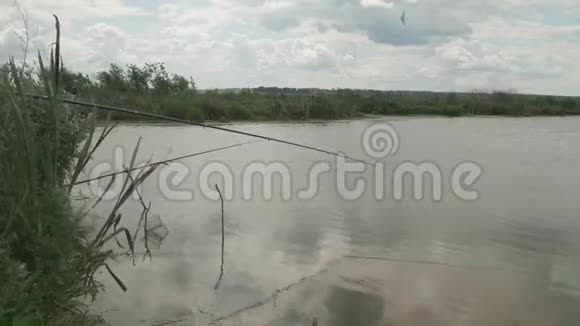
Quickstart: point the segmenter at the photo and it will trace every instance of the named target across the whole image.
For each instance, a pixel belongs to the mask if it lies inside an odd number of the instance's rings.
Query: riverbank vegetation
[[[261,87],[250,89],[210,90],[197,90],[193,79],[176,74],[168,73],[163,63],[154,63],[141,66],[133,65],[121,66],[112,63],[108,70],[98,72],[92,77],[68,70],[63,71],[63,86],[67,93],[81,99],[98,103],[126,107],[183,119],[198,121],[219,121],[341,119],[367,115],[440,115],[449,116],[482,115],[531,116],[538,115],[580,115],[580,98],[518,94],[513,91],[502,91],[462,93],[449,93],[339,89],[334,90]],[[116,113],[109,116],[114,120],[133,120],[133,116]]]
[[[108,272],[121,289],[126,290],[122,280],[118,278],[107,263],[113,254],[112,248],[115,243],[133,255],[139,230],[145,235],[144,245],[147,249],[147,223],[149,207],[144,207],[136,232],[130,232],[125,228],[120,210],[127,199],[154,170],[155,166],[125,179],[120,193],[110,214],[103,217],[101,227],[95,230],[88,230],[84,219],[91,210],[73,201],[82,199],[73,191],[73,187],[98,146],[103,142],[113,127],[106,127],[96,132],[96,116],[92,113],[75,109],[56,101],[57,97],[64,96],[58,35],[49,66],[45,67],[39,54],[37,75],[11,61],[0,69],[0,326],[19,326],[96,325],[102,322],[101,317],[89,315],[88,304],[103,287],[95,275],[99,271]],[[49,101],[40,101],[26,97],[26,93],[44,94]],[[136,151],[127,169],[133,168]]]

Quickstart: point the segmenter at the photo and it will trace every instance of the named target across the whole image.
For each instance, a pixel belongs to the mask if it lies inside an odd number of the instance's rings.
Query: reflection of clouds
[[[324,224],[319,215],[315,214],[311,211],[296,210],[294,214],[290,215],[287,220],[288,223],[280,223],[276,231],[279,235],[278,240],[280,241],[275,245],[286,254],[288,259],[294,263],[305,264],[310,264],[314,263],[318,260],[323,238],[325,235]]]
[[[561,249],[563,243],[568,242],[569,236],[565,230],[546,225],[540,225],[540,221],[535,223],[515,223],[496,231],[493,236],[495,241],[507,247],[515,252],[548,255],[556,253],[556,250]]]
[[[321,274],[286,293],[279,295],[277,309],[262,306],[251,313],[271,322],[267,325],[287,325],[302,324],[316,316],[319,325],[412,325],[441,326],[454,325],[460,322],[469,325],[483,324],[493,326],[517,325],[552,326],[561,325],[565,315],[569,315],[571,311],[553,302],[554,298],[549,296],[534,296],[535,290],[528,287],[530,280],[526,276],[510,273],[483,272],[434,266],[364,261],[342,261],[329,267],[329,271]],[[240,324],[241,320],[232,321],[229,325]],[[305,295],[305,293],[317,293],[313,296]]]
[[[384,209],[374,212],[374,216],[370,217],[362,212],[352,207],[346,210],[348,212],[344,218],[345,228],[345,232],[349,238],[349,242],[352,247],[351,250],[355,252],[367,252],[376,250],[380,252],[385,252],[395,247],[400,243],[410,238],[412,235],[408,229],[407,223],[407,219],[404,213],[401,215],[397,213],[398,209],[396,206],[391,209]]]
[[[338,286],[334,286],[327,296],[325,304],[331,319],[326,324],[338,326],[349,326],[353,325],[364,326],[370,326],[377,325],[383,316],[384,302],[382,297],[372,293],[368,293]]]
[[[571,231],[543,223],[538,220],[533,223],[517,222],[506,225],[493,233],[493,241],[502,247],[501,255],[504,260],[534,275],[538,278],[537,286],[542,290],[549,290],[580,298],[580,274],[577,269],[578,264],[574,263],[580,259],[580,243],[575,235]]]
[[[577,153],[567,150],[577,144],[575,134],[557,140],[560,146],[553,146],[552,132],[577,130],[578,119],[457,119],[399,119],[397,127],[406,142],[398,154],[398,159],[422,160],[427,157],[446,163],[454,162],[465,153],[475,156],[493,172],[482,186],[486,198],[471,204],[450,200],[440,204],[413,201],[377,202],[370,197],[346,203],[336,195],[332,178],[322,177],[319,196],[312,202],[250,201],[226,202],[226,235],[225,277],[218,292],[213,291],[220,264],[220,219],[219,202],[211,202],[197,196],[193,202],[171,202],[160,196],[154,182],[144,185],[143,193],[170,229],[170,234],[152,260],[132,267],[131,259],[123,257],[112,267],[129,287],[128,294],[120,296],[114,284],[107,288],[109,293],[99,299],[98,307],[111,307],[124,311],[110,320],[113,325],[136,324],[138,320],[171,319],[169,313],[181,314],[198,306],[206,311],[225,314],[268,297],[273,292],[321,269],[330,261],[345,254],[372,256],[390,256],[412,260],[437,260],[463,266],[489,266],[494,268],[440,268],[415,264],[357,261],[340,261],[329,270],[280,295],[276,302],[244,313],[244,319],[235,319],[223,325],[304,325],[316,315],[320,326],[329,325],[341,304],[355,298],[372,308],[370,314],[378,314],[377,296],[383,300],[385,318],[378,325],[450,325],[462,318],[470,325],[504,326],[515,319],[522,325],[540,326],[564,325],[547,320],[545,316],[569,317],[570,325],[577,325],[576,311],[579,303],[574,297],[579,278],[574,261],[578,261],[577,200],[571,189],[577,188],[573,178],[552,179],[550,173],[537,183],[537,172],[554,163],[554,156],[566,162],[577,160]],[[195,128],[119,127],[110,142],[110,147],[123,142],[131,149],[139,134],[144,134],[142,154],[163,153],[169,143],[177,156],[221,142],[227,145],[233,138]],[[349,123],[317,125],[287,125],[247,124],[238,127],[263,134],[279,135],[292,140],[313,143],[322,142],[328,149],[343,149],[348,152],[362,151],[357,137],[368,122],[354,121]],[[253,159],[291,161],[297,175],[306,176],[307,163],[321,158],[316,154],[265,143],[213,156],[240,172]],[[532,160],[525,156],[529,169],[522,169],[519,154],[523,149],[543,154]],[[137,201],[123,213],[129,219],[140,212]],[[574,175],[574,165],[558,166],[558,174]],[[536,130],[539,124],[546,130],[529,142],[529,130]],[[192,170],[201,169],[204,160],[186,161]],[[197,189],[194,171],[183,187]],[[533,200],[524,190],[531,192],[534,198],[548,198],[559,205]],[[96,156],[102,159],[114,152],[104,147]],[[200,142],[179,142],[174,139],[196,139]],[[426,142],[426,137],[443,140],[435,143]],[[488,140],[502,139],[500,146]],[[504,137],[507,129],[512,137]],[[104,276],[107,285],[112,281]]]
[[[576,260],[572,260],[567,257],[557,256],[553,256],[551,262],[549,280],[550,282],[549,289],[553,291],[574,297],[580,300],[580,263]]]
[[[214,292],[208,307],[214,315],[224,315],[236,310],[251,303],[260,301],[266,294],[267,289],[263,289],[259,284],[260,280],[256,278],[255,272],[250,270],[244,271],[235,268],[235,266],[225,266],[225,274],[218,291]]]

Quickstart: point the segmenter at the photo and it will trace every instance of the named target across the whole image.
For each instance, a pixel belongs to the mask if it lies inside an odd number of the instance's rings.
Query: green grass
[[[88,212],[73,208],[71,196],[72,187],[97,148],[106,138],[113,127],[105,127],[100,135],[95,133],[96,116],[62,104],[56,100],[62,93],[59,57],[59,40],[57,36],[55,53],[51,58],[49,67],[45,67],[39,54],[38,61],[38,76],[34,78],[12,62],[0,67],[0,181],[0,292],[0,325],[14,326],[91,325],[102,324],[100,316],[90,316],[87,305],[103,288],[94,275],[98,270],[106,270],[122,289],[127,289],[107,264],[113,253],[108,244],[112,242],[124,243],[129,252],[134,252],[135,240],[142,222],[133,234],[123,227],[120,209],[131,194],[156,168],[140,172],[135,176],[126,178],[122,191],[109,215],[100,229],[90,232],[83,227],[83,218]],[[32,100],[25,96],[27,92],[47,94],[49,101]],[[141,221],[147,220],[149,208],[144,206]],[[138,145],[128,169],[132,169]]]
[[[376,115],[440,115],[452,117],[470,115],[494,115],[517,116],[550,115],[580,115],[580,102],[579,98],[514,94],[507,92],[479,93],[447,93],[359,90],[346,89],[332,90],[291,89],[287,88],[271,88],[239,89],[234,91],[216,90],[196,91],[193,81],[182,76],[167,74],[163,63],[147,64],[142,67],[129,65],[124,68],[112,63],[109,70],[98,72],[97,79],[92,79],[79,73],[63,70],[63,87],[69,94],[85,100],[168,115],[173,117],[198,121],[237,121],[335,119],[351,118],[367,114]],[[134,120],[134,116],[123,114],[112,114],[112,120]]]
[[[98,293],[98,283],[91,278],[91,272],[102,263],[104,259],[97,259],[99,252],[87,246],[85,241],[86,234],[80,223],[80,214],[72,209],[69,195],[64,183],[78,156],[77,146],[85,137],[84,133],[74,129],[67,123],[76,119],[68,111],[53,101],[40,103],[24,98],[24,87],[18,68],[12,62],[2,70],[0,114],[2,127],[0,131],[0,179],[0,261],[0,325],[62,325],[66,323],[77,325],[95,323],[99,318],[89,317],[82,309],[81,297]],[[57,68],[41,69],[40,77],[49,93],[54,96],[54,80],[50,80]]]

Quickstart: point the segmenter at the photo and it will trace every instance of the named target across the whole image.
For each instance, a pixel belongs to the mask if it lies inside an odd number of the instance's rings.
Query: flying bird
[[[406,11],[403,11],[403,12],[400,19],[402,24],[405,26],[406,26]]]

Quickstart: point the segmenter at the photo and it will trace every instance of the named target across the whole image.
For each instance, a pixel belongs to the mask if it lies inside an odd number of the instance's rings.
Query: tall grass
[[[102,323],[100,316],[89,316],[87,302],[94,298],[103,287],[94,276],[101,269],[107,270],[124,291],[125,286],[106,263],[113,253],[106,245],[111,241],[125,242],[130,252],[134,253],[135,239],[139,229],[132,234],[122,226],[119,210],[134,191],[157,167],[152,168],[124,181],[123,190],[110,214],[95,236],[83,227],[82,220],[86,213],[72,207],[70,192],[72,187],[97,148],[105,139],[113,127],[104,128],[100,134],[96,134],[96,119],[94,114],[84,113],[60,103],[58,99],[62,94],[60,83],[61,72],[59,30],[57,18],[57,37],[55,48],[47,68],[39,54],[37,78],[27,78],[12,60],[0,69],[0,325],[24,326],[45,325],[94,325]],[[49,101],[32,100],[26,97],[25,92],[45,93]],[[148,209],[141,215],[146,225]],[[138,148],[128,169],[132,169]]]

